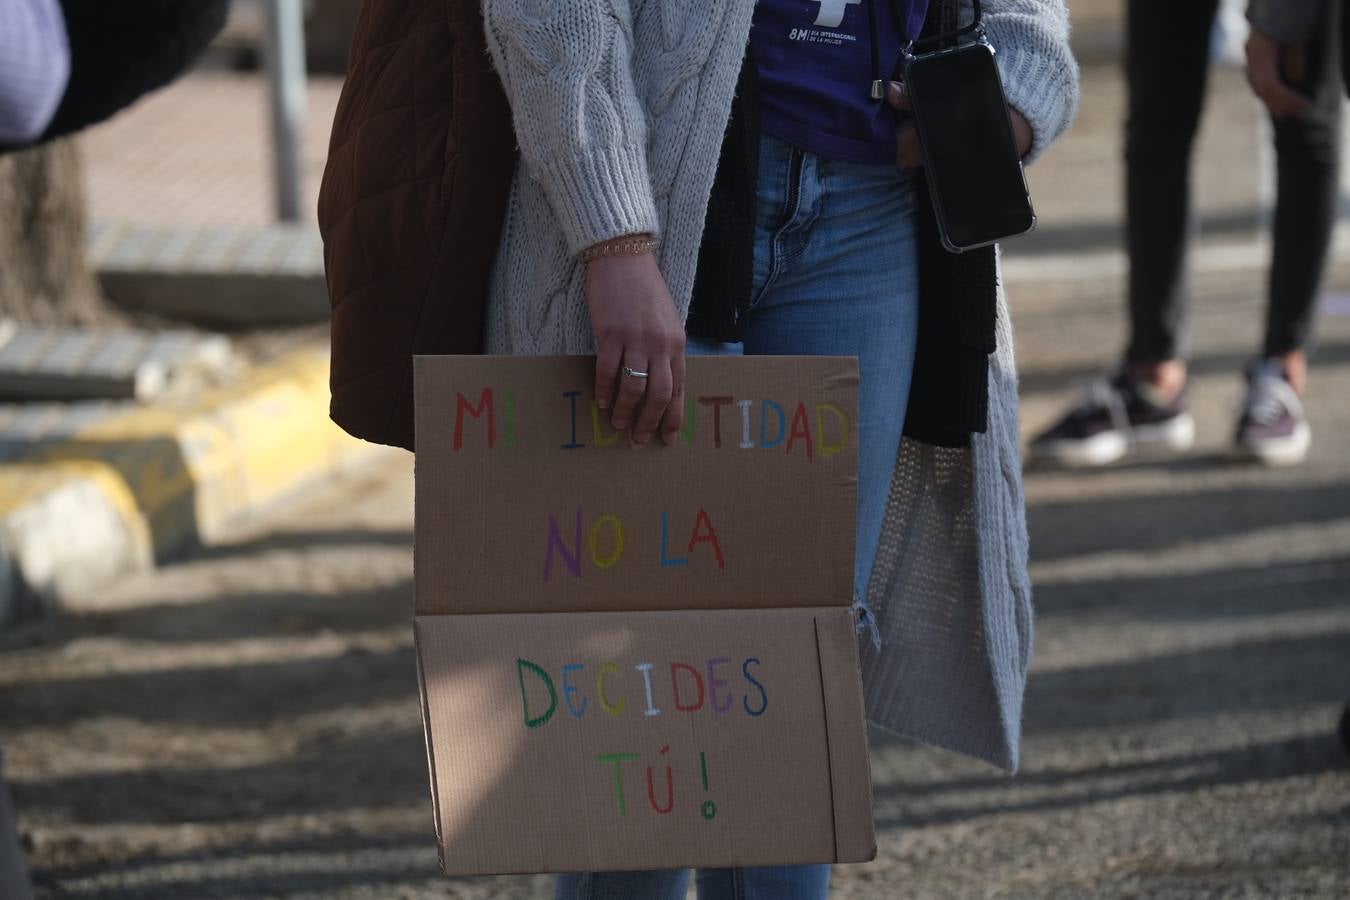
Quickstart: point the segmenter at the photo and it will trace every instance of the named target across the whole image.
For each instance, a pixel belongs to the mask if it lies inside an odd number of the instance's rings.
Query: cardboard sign
[[[633,448],[594,405],[592,358],[417,357],[416,373],[416,640],[441,865],[446,874],[490,874],[867,861],[875,855],[866,745],[851,602],[857,458],[857,365],[853,358],[689,358],[687,422],[676,445]]]

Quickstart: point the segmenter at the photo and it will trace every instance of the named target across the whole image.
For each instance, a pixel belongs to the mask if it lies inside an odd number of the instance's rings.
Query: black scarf
[[[228,0],[137,0],[133,2],[110,2],[106,0],[61,0],[70,45],[72,66],[68,87],[43,140],[68,134],[106,119],[149,92],[171,82],[187,68],[222,28],[228,11]]]

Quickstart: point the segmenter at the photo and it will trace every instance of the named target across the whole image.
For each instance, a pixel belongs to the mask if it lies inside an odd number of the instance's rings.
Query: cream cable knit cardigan
[[[491,283],[486,332],[487,352],[527,355],[593,353],[594,343],[584,297],[584,270],[574,255],[592,243],[626,233],[648,231],[660,234],[659,265],[682,316],[688,313],[706,208],[755,5],[751,0],[481,0],[489,49],[511,105],[520,154]],[[1014,769],[1019,758],[1021,708],[1032,635],[1012,332],[1000,289],[996,353],[991,361],[988,429],[966,450],[945,450],[906,441],[894,474],[888,515],[868,593],[883,639],[879,650],[863,642],[864,680],[869,718],[886,729]],[[1064,0],[984,0],[985,20],[1011,103],[1031,121],[1037,155],[1068,126],[1078,106],[1077,68],[1069,50]]]

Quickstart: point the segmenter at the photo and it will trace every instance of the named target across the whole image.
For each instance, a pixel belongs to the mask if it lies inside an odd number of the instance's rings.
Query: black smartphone
[[[1032,231],[1036,221],[992,45],[981,39],[952,48],[913,56],[905,64],[906,83],[925,160],[925,168],[942,241],[950,251],[959,253]]]

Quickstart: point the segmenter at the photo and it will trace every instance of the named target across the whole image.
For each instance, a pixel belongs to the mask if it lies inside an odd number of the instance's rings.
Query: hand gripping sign
[[[592,359],[504,357],[423,357],[416,359],[416,643],[439,845],[446,874],[483,874],[865,861],[875,853],[856,641],[851,608],[857,457],[857,365],[852,358],[689,358],[687,422],[676,444],[635,447],[609,427],[590,394]]]

